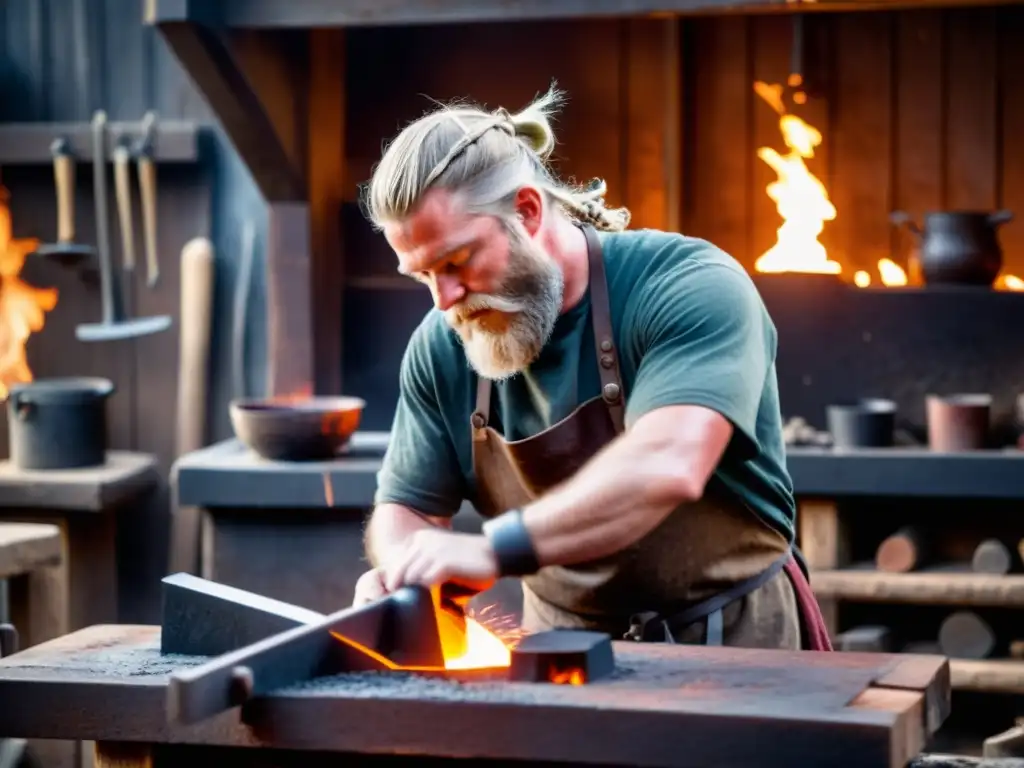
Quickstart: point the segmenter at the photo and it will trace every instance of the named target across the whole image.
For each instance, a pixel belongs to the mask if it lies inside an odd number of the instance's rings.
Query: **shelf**
[[[1024,575],[994,575],[965,572],[920,572],[897,574],[866,570],[834,570],[830,571],[812,571],[810,582],[816,597],[866,602],[1003,607],[1024,607]]]
[[[1013,449],[941,453],[922,448],[833,449],[790,446],[786,450],[787,466],[793,481],[795,494],[803,498],[874,497],[893,497],[987,499],[1003,500],[1024,498],[1024,451]]]
[[[954,689],[959,690],[1020,695],[1024,693],[1024,661],[1008,659],[992,660],[976,660],[950,659],[951,684]]]
[[[0,123],[0,165],[42,165],[52,163],[51,144],[58,138],[67,139],[72,154],[78,163],[91,162],[93,155],[92,125],[88,122],[62,123],[26,123]],[[158,120],[153,125],[152,147],[154,162],[159,163],[193,163],[199,160],[199,138],[204,126],[196,121],[170,120]],[[120,141],[126,138],[133,144],[142,137],[143,121],[118,122],[112,121],[107,124],[107,160],[112,163],[112,153]]]

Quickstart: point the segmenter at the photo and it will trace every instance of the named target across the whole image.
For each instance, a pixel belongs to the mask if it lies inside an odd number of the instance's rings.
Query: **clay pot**
[[[956,394],[945,396],[931,395],[926,398],[926,410],[929,448],[934,451],[951,452],[985,449],[988,439],[992,399],[989,394]]]

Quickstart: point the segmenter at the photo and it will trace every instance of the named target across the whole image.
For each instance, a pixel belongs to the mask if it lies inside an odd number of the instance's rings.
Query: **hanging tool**
[[[167,316],[129,319],[125,316],[121,280],[114,274],[110,250],[105,155],[106,129],[106,114],[102,110],[96,112],[93,119],[94,169],[94,184],[97,242],[100,263],[102,304],[102,319],[100,323],[78,325],[75,336],[82,341],[112,341],[148,335],[165,330],[171,326],[171,318]]]
[[[142,136],[136,148],[137,168],[143,214],[144,242],[147,267],[147,286],[152,289],[159,280],[159,268],[157,252],[157,199],[156,172],[153,156],[153,133],[155,129],[156,113],[150,111],[144,116]]]
[[[210,353],[214,299],[215,265],[213,246],[208,238],[198,237],[187,242],[181,253],[180,324],[176,452],[179,457],[206,446],[206,438]],[[201,509],[194,507],[184,507],[176,504],[173,508],[170,562],[171,572],[200,573]]]
[[[135,267],[134,230],[131,197],[131,184],[130,173],[131,151],[123,138],[118,144],[113,153],[115,174],[115,196],[117,204],[122,244],[122,267],[125,272],[132,273]]]
[[[35,251],[37,255],[53,259],[66,266],[75,266],[94,255],[96,250],[89,245],[75,243],[75,161],[70,149],[70,143],[64,138],[58,138],[51,145],[57,205],[57,239],[55,243],[42,245]]]

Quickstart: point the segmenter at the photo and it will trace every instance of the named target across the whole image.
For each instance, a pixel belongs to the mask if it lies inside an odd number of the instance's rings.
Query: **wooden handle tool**
[[[115,184],[115,192],[121,236],[122,248],[122,265],[124,270],[129,272],[134,271],[136,261],[134,245],[134,233],[131,194],[130,168],[131,154],[129,148],[120,143],[113,152]]]
[[[57,240],[61,243],[72,243],[75,238],[75,208],[74,201],[75,179],[75,161],[68,148],[68,142],[64,139],[57,139],[52,147],[54,170],[54,178],[57,196]]]
[[[176,449],[179,456],[202,448],[206,443],[207,408],[214,294],[214,252],[212,244],[208,239],[200,237],[186,243],[181,254],[180,336]],[[200,510],[190,507],[178,507],[173,513],[170,558],[171,572],[199,573]]]

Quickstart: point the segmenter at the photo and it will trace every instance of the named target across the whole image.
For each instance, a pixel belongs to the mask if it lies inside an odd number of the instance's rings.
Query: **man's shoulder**
[[[745,268],[733,257],[712,243],[699,238],[655,230],[639,230],[605,235],[605,258],[612,301],[627,316],[646,315],[653,311],[666,310],[700,320],[704,313],[745,312],[760,316],[764,312],[759,291]]]
[[[677,288],[688,287],[703,280],[714,281],[719,278],[716,268],[721,268],[753,287],[748,274],[735,258],[707,240],[676,233],[647,229],[604,234],[603,245],[610,283],[643,283],[651,280],[691,278]],[[732,278],[720,276],[727,280]]]

